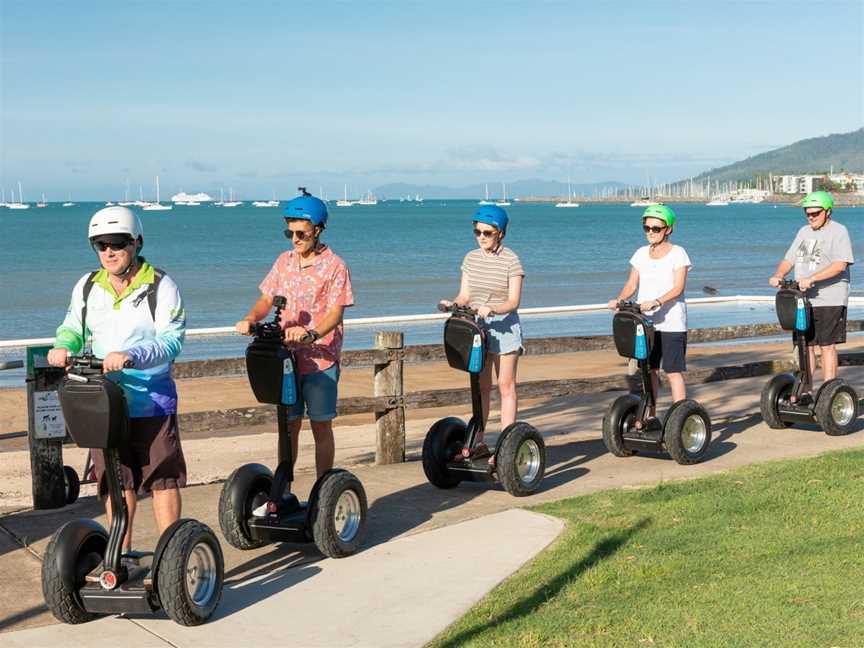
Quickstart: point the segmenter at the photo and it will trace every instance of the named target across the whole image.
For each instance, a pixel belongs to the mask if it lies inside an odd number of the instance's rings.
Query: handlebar
[[[70,372],[81,374],[88,374],[101,373],[103,369],[103,358],[99,358],[90,353],[84,354],[73,354],[67,355],[66,361],[66,365],[70,368]],[[127,360],[122,367],[127,368],[134,368],[134,362],[131,360]]]
[[[460,315],[476,317],[478,314],[478,310],[467,305],[461,305],[452,303],[448,306],[441,306],[439,303],[439,309],[443,312],[448,312],[456,315]]]
[[[801,290],[799,285],[797,281],[793,280],[780,280],[778,287],[780,289],[789,289],[799,291]]]
[[[620,311],[641,314],[641,310],[640,306],[637,302],[633,301],[628,301],[622,300],[617,302],[617,310]]]

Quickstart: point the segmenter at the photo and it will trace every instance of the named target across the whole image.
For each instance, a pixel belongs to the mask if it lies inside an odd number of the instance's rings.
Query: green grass
[[[439,648],[461,646],[711,646],[864,647],[864,451],[847,451],[808,459],[751,466],[720,476],[638,490],[614,490],[540,506],[534,510],[562,518],[568,525],[554,544],[491,593],[430,645]]]

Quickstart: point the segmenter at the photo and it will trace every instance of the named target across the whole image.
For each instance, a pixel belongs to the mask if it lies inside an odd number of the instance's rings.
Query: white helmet
[[[126,234],[134,239],[143,238],[143,228],[139,219],[131,209],[120,206],[112,206],[97,211],[90,220],[87,237],[91,240],[97,236],[109,234]]]

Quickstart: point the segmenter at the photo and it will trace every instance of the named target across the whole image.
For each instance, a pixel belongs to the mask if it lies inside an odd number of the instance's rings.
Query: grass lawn
[[[864,647],[864,451],[855,450],[806,459],[746,467],[721,476],[661,485],[650,489],[609,491],[536,507],[536,511],[562,518],[567,524],[558,541],[496,589],[431,644],[439,648],[455,646],[724,646]]]

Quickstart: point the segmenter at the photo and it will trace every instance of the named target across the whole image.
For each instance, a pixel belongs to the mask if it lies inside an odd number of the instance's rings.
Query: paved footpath
[[[445,492],[428,485],[418,461],[383,467],[360,465],[351,467],[364,484],[370,500],[369,533],[364,552],[343,561],[324,560],[308,547],[281,545],[243,553],[224,545],[228,586],[216,622],[194,629],[180,628],[165,618],[107,619],[75,628],[57,625],[45,610],[40,592],[38,560],[52,532],[67,519],[86,515],[104,521],[100,505],[90,496],[61,511],[11,513],[0,518],[0,628],[3,645],[82,645],[193,645],[237,645],[258,637],[288,641],[299,646],[332,645],[344,646],[421,645],[459,617],[467,608],[553,540],[561,526],[543,516],[514,508],[615,487],[633,487],[707,475],[750,463],[819,454],[834,449],[864,447],[864,420],[860,420],[855,433],[844,437],[827,437],[812,426],[770,431],[758,416],[758,395],[767,377],[698,385],[689,394],[702,402],[712,414],[714,438],[708,460],[696,466],[679,466],[665,456],[611,457],[599,437],[601,414],[616,393],[597,394],[527,403],[520,416],[540,428],[547,441],[548,467],[542,490],[530,498],[514,499],[500,488],[470,483]],[[217,530],[216,505],[221,484],[213,483],[184,490],[184,514],[203,520]],[[136,547],[155,545],[149,500],[143,501],[136,522]],[[234,456],[233,465],[250,460],[272,463],[274,435],[269,434],[269,444],[241,458]],[[864,383],[863,367],[846,367],[842,376],[860,388]],[[408,432],[418,439],[433,420],[414,417]],[[311,488],[311,472],[301,472],[295,490],[302,495]],[[454,568],[461,564],[481,565],[467,572]]]

